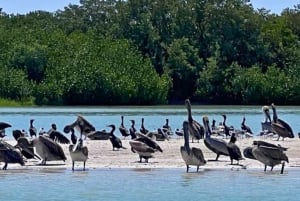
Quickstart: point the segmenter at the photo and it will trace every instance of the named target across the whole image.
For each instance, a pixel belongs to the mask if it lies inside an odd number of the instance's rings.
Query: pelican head
[[[262,110],[265,115],[265,119],[266,117],[265,121],[269,120],[271,123],[271,120],[269,108],[268,106],[264,106],[263,105]]]
[[[204,126],[210,125],[209,124],[209,118],[207,116],[203,116],[203,122]]]

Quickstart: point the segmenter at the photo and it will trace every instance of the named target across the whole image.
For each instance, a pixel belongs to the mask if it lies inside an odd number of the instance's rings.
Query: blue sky
[[[13,13],[15,14],[19,13],[20,14],[25,14],[31,11],[39,10],[43,10],[51,12],[57,11],[59,9],[63,10],[66,5],[67,7],[70,3],[73,4],[79,4],[79,0],[0,0],[0,8],[3,8],[2,12],[3,11],[9,14]],[[273,13],[275,13],[280,14],[283,9],[288,7],[293,8],[294,5],[299,4],[300,4],[299,0],[250,0],[254,8],[265,8],[269,10]]]

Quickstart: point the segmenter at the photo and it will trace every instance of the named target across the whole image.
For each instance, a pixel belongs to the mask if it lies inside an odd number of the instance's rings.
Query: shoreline
[[[86,170],[93,169],[172,169],[179,168],[186,172],[186,166],[181,156],[180,149],[184,142],[183,138],[172,138],[168,141],[157,141],[163,150],[163,153],[157,152],[154,154],[154,158],[150,158],[148,163],[144,162],[140,163],[138,154],[132,152],[129,143],[130,139],[122,139],[123,146],[128,149],[121,149],[113,152],[111,142],[108,140],[84,140],[84,144],[89,148],[89,155],[86,164]],[[201,149],[207,162],[204,166],[200,166],[200,171],[205,170],[220,170],[224,169],[243,170],[259,170],[264,171],[264,165],[258,161],[250,159],[240,160],[239,164],[244,166],[231,165],[230,162],[229,156],[220,156],[218,161],[207,161],[215,159],[216,155],[211,151],[207,149],[202,140],[198,141],[200,142],[190,143],[190,147],[196,147]],[[277,141],[260,137],[254,137],[250,138],[238,139],[237,143],[242,153],[244,148],[252,145],[253,140],[263,140],[274,144],[278,144],[289,149],[285,152],[289,159],[289,163],[285,162],[284,170],[295,169],[300,168],[300,152],[299,139],[297,138],[290,139],[288,138],[283,141]],[[46,166],[38,165],[39,161],[30,159],[25,162],[25,167],[18,164],[8,164],[8,167],[6,171],[20,169],[56,169],[65,168],[71,171],[72,163],[67,145],[61,145],[67,158],[66,162],[60,161],[48,161]],[[79,171],[82,170],[83,162],[75,162],[75,171]],[[281,164],[274,167],[273,171],[281,171]],[[3,139],[12,145],[16,144],[16,140],[7,140]],[[196,172],[196,166],[191,166],[189,172]],[[267,172],[270,172],[270,167],[267,167]],[[1,163],[1,169],[4,164],[5,163]],[[224,139],[225,141],[229,141],[229,139]]]

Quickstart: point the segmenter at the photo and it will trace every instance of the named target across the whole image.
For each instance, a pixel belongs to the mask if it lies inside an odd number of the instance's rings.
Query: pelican
[[[202,152],[201,149],[197,148],[194,147],[190,148],[189,141],[189,130],[188,132],[189,126],[189,122],[188,121],[184,121],[183,123],[184,141],[184,146],[181,146],[180,149],[181,155],[186,165],[186,171],[188,172],[190,167],[188,166],[192,165],[197,166],[197,173],[199,170],[199,166],[204,165],[206,164],[206,160],[205,160]]]
[[[42,160],[40,164],[42,165],[46,165],[46,162],[49,161],[63,160],[64,161],[67,159],[65,155],[61,146],[56,142],[52,139],[50,138],[48,134],[44,134],[37,137],[33,137],[30,141],[26,138],[20,138],[18,139],[18,143],[19,145],[30,146],[28,145],[35,147],[35,148],[37,155],[39,155]],[[55,136],[60,143],[65,142],[64,140],[60,141],[60,136]],[[57,134],[57,132],[53,132],[53,136]],[[26,149],[26,146],[21,148]]]
[[[86,137],[87,137],[91,140],[108,140],[110,136],[110,133],[104,130],[100,131],[93,131],[87,134]]]
[[[87,146],[83,146],[83,142],[82,138],[77,139],[75,132],[73,128],[70,129],[71,133],[71,138],[72,144],[69,145],[69,151],[72,162],[72,169],[74,172],[74,166],[76,161],[82,161],[83,163],[83,172],[85,169],[86,162],[88,158],[88,150]]]
[[[262,108],[263,114],[264,112],[265,119],[262,123],[261,121],[262,131],[266,132],[264,131],[267,131],[269,133],[273,132],[271,126],[271,120],[269,111],[269,107],[267,106],[263,106]]]
[[[259,143],[256,141],[254,141],[253,144],[252,152],[254,157],[259,161],[265,165],[264,171],[266,171],[268,165],[269,167],[270,165],[272,171],[274,166],[281,164],[282,164],[281,173],[283,173],[284,165],[284,161],[289,162],[288,159],[287,155],[284,153],[284,149],[280,147],[279,148],[275,146],[268,146],[267,144],[263,144]]]
[[[121,126],[120,124],[119,130],[121,134],[124,138],[124,139],[131,134],[129,133],[128,129],[124,126],[124,116],[121,116]]]
[[[278,118],[275,105],[272,102],[271,108],[272,106],[273,114],[273,122],[272,120],[271,125],[272,129],[278,136],[277,142],[281,136],[283,141],[285,137],[292,138],[294,138],[293,130],[292,129],[289,125],[289,124],[282,120]]]
[[[243,120],[241,124],[241,130],[245,131],[246,133],[253,134],[253,133],[250,127],[245,124],[246,119],[244,115]]]
[[[23,140],[21,139],[24,138],[26,139],[26,136],[24,134],[21,130],[13,130],[12,133],[13,136],[17,142],[17,145],[15,147],[19,149],[24,157],[27,159],[32,159],[36,158],[40,160],[42,159],[34,153],[34,147],[30,144],[28,140]]]
[[[131,151],[139,154],[140,162],[142,162],[142,158],[144,158],[146,163],[147,163],[149,158],[152,158],[154,153],[158,151],[163,152],[163,151],[159,145],[150,138],[147,136],[141,133],[137,133],[137,135],[138,137],[134,139],[129,141],[129,143],[131,147]]]
[[[25,164],[22,154],[13,146],[2,140],[0,140],[0,161],[5,163],[2,169],[5,170],[7,169],[8,163],[18,163],[22,166],[26,165]]]
[[[207,116],[204,116],[203,118],[203,122],[205,129],[205,134],[204,143],[208,149],[209,149],[215,153],[217,154],[216,159],[215,158],[216,162],[221,154],[222,155],[229,156],[229,154],[227,146],[227,142],[224,141],[224,140],[216,138],[212,138],[211,136],[211,132],[209,124],[209,120]]]
[[[227,147],[229,155],[231,161],[231,165],[233,165],[233,160],[237,160],[237,165],[239,164],[239,160],[243,160],[244,158],[242,156],[240,149],[235,143],[237,139],[236,140],[235,134],[234,132],[231,136],[229,143],[228,142]]]
[[[270,143],[263,141],[257,140],[252,143],[259,146],[273,147],[271,148],[274,148],[279,149],[283,151],[285,151],[288,149],[279,145],[275,145],[271,143]],[[254,147],[246,147],[243,151],[244,156],[247,158],[256,160],[255,156],[253,155],[252,148]]]
[[[64,127],[64,131],[65,133],[69,133],[71,128],[74,128],[78,130],[81,134],[82,135],[86,136],[84,137],[86,138],[89,133],[96,130],[95,127],[82,116],[80,115],[78,115],[76,121],[71,124]]]
[[[0,138],[4,138],[6,136],[5,131],[6,128],[11,127],[11,125],[5,122],[0,122]]]
[[[30,119],[29,133],[31,137],[36,136],[37,136],[37,130],[33,125],[34,119]]]
[[[113,148],[113,152],[115,149],[115,148],[119,150],[121,148],[126,149],[126,148],[122,146],[122,142],[121,139],[114,135],[114,132],[116,128],[115,125],[112,124],[107,126],[112,128],[112,129],[110,133],[110,134],[109,138]]]
[[[186,99],[185,102],[186,107],[187,107],[189,127],[189,132],[192,138],[192,143],[194,138],[198,140],[202,138],[203,138],[204,134],[204,130],[203,126],[199,124],[196,120],[193,119],[191,112],[191,104],[189,99]]]

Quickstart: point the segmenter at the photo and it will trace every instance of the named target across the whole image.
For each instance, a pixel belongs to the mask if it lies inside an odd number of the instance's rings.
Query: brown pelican
[[[186,169],[187,173],[189,170],[189,166],[192,165],[197,166],[197,173],[199,170],[199,166],[207,164],[205,160],[202,152],[201,149],[197,148],[194,147],[190,148],[189,141],[189,123],[188,121],[184,121],[183,123],[184,141],[184,146],[181,146],[180,149],[181,155],[186,165]]]
[[[136,134],[135,121],[134,120],[130,120],[132,124],[131,125],[130,129],[129,130],[131,137],[131,139],[133,139],[137,138]]]
[[[36,136],[37,136],[37,130],[33,125],[34,119],[30,119],[29,133],[31,137]]]
[[[267,106],[263,106],[262,108],[263,114],[264,112],[265,119],[262,123],[261,121],[262,131],[265,132],[271,133],[273,132],[271,126],[271,120],[269,111],[269,107]]]
[[[204,116],[203,118],[203,122],[205,130],[205,134],[204,143],[208,149],[209,149],[215,153],[217,154],[216,159],[215,158],[216,162],[221,154],[222,155],[229,156],[229,153],[227,147],[227,142],[224,141],[224,140],[216,138],[212,138],[211,136],[211,132],[209,124],[209,120],[207,116]]]
[[[234,132],[231,136],[229,143],[228,142],[227,147],[229,155],[231,161],[231,165],[233,165],[233,160],[237,160],[237,164],[239,164],[239,160],[243,160],[244,158],[242,156],[240,149],[235,143],[237,139],[236,140],[235,134]]]
[[[86,137],[87,137],[91,140],[108,140],[110,136],[110,132],[108,132],[104,130],[100,131],[93,131],[87,134]]]
[[[134,139],[129,141],[129,143],[131,147],[132,152],[139,154],[140,162],[142,162],[142,158],[144,158],[146,163],[147,163],[149,158],[152,158],[154,153],[158,151],[163,152],[163,151],[159,145],[157,143],[147,136],[141,133],[137,133],[137,138]]]
[[[144,118],[142,118],[141,122],[141,126],[140,131],[141,133],[146,134],[150,131],[148,130],[144,127]]]
[[[111,132],[110,130],[110,134],[109,138],[113,148],[113,152],[115,149],[115,148],[119,150],[121,148],[126,149],[126,148],[122,146],[122,142],[121,139],[114,135],[114,132],[116,128],[115,125],[112,124],[107,126],[112,128]]]
[[[191,112],[191,104],[189,99],[186,99],[185,102],[187,108],[188,116],[189,128],[189,132],[192,138],[192,143],[194,138],[198,140],[204,137],[204,130],[203,126],[199,124],[196,120],[193,119]]]
[[[33,139],[29,141],[27,138],[23,137],[18,139],[18,144],[22,149],[26,149],[27,148],[22,146],[30,146],[28,145],[35,147],[36,153],[40,156],[41,160],[42,158],[41,165],[46,165],[46,162],[49,161],[63,160],[64,162],[66,159],[66,157],[61,146],[56,142],[52,139],[50,138],[48,134],[44,134],[37,137],[33,137]],[[59,136],[55,136],[56,139],[57,137],[57,141],[61,143],[66,141],[65,140],[64,138],[61,142]],[[53,132],[53,136],[57,134],[57,132]]]
[[[276,146],[276,145],[271,146],[265,143],[260,143],[260,141],[255,141],[253,142],[252,153],[255,158],[256,159],[265,165],[264,171],[266,171],[267,166],[270,166],[272,171],[274,166],[281,164],[282,164],[281,173],[283,173],[284,165],[284,161],[289,162],[288,159],[287,155],[284,152],[284,148]]]
[[[36,158],[40,160],[42,159],[34,153],[34,147],[29,142],[27,139],[26,140],[22,140],[22,138],[26,138],[26,137],[22,131],[20,130],[13,130],[12,133],[13,136],[17,142],[16,148],[20,149],[21,152],[23,156],[27,159],[31,159]]]
[[[71,133],[71,138],[72,144],[69,145],[69,151],[72,162],[72,169],[74,172],[74,166],[76,161],[82,161],[83,163],[83,170],[85,170],[86,160],[87,162],[88,156],[88,150],[87,146],[83,146],[83,142],[82,138],[77,139],[75,132],[73,128],[70,129]]]
[[[2,140],[0,140],[0,162],[4,162],[5,164],[2,169],[4,170],[8,169],[7,168],[8,163],[18,163],[23,166],[24,165],[25,165],[22,154],[13,146]]]
[[[0,122],[0,138],[4,138],[6,136],[5,131],[6,128],[11,127],[11,125],[7,123],[3,122]]]
[[[119,128],[119,130],[121,134],[124,138],[124,139],[130,135],[129,131],[128,130],[124,125],[124,116],[121,116],[121,124]]]
[[[71,128],[73,128],[77,129],[80,133],[86,137],[87,137],[87,135],[91,132],[96,130],[95,127],[82,116],[80,115],[78,115],[76,121],[71,124],[64,127],[64,131],[65,133],[69,133]],[[80,129],[81,128],[83,129]],[[81,130],[83,131],[80,131]]]
[[[283,150],[281,151],[285,151],[288,149],[279,145],[275,145],[271,143],[270,143],[263,141],[257,140],[252,143],[259,146],[261,146],[272,147],[278,149]],[[246,147],[243,151],[244,156],[247,158],[256,160],[256,159],[253,154],[252,150],[253,146],[249,147]]]
[[[272,129],[278,136],[277,142],[281,136],[283,141],[285,137],[292,138],[294,138],[293,130],[292,129],[289,125],[289,124],[282,120],[278,118],[275,105],[272,102],[271,108],[272,106],[273,114],[273,122],[272,120],[271,125]]]
[[[250,127],[245,124],[246,119],[244,115],[243,120],[241,124],[241,130],[246,132],[250,134],[254,134],[253,133]]]

